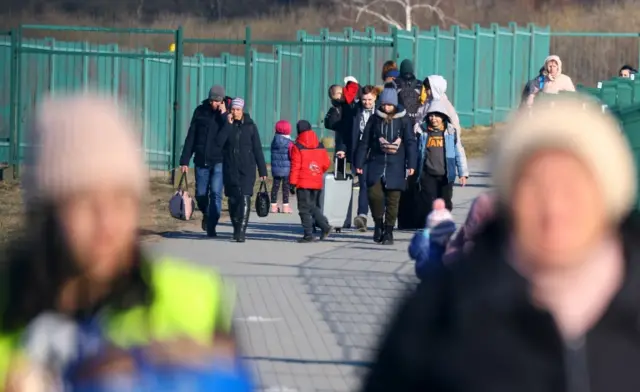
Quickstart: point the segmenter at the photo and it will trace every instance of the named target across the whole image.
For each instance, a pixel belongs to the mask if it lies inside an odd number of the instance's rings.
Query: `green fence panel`
[[[413,31],[399,30],[395,30],[397,36],[394,49],[397,57],[395,59],[398,63],[399,67],[401,61],[405,59],[415,60],[415,36]]]
[[[495,46],[495,50],[493,79],[494,83],[493,94],[493,116],[492,123],[503,122],[513,107],[513,86],[511,76],[513,72],[514,39],[514,35],[511,29],[496,25],[492,25],[492,29],[494,33]]]
[[[478,125],[490,124],[492,119],[494,76],[495,48],[494,39],[494,32],[488,29],[476,26],[475,30],[476,34],[476,63],[474,99],[475,114],[473,124],[480,124]]]
[[[514,83],[514,88],[511,106],[516,107],[520,102],[522,91],[528,82],[530,80],[537,75],[539,68],[542,64],[538,64],[533,68],[530,60],[532,40],[530,29],[520,27],[516,24],[511,24],[512,30],[514,37],[514,49],[512,65],[513,74],[512,83]]]
[[[299,109],[302,93],[316,86],[311,85],[314,80],[305,77],[306,72],[318,72],[319,65],[315,65],[311,64],[312,68],[306,68],[307,51],[311,50],[316,51],[321,48],[313,48],[298,46],[283,46],[280,50],[281,63],[280,68],[280,79],[276,89],[280,91],[280,115],[278,119],[286,120],[292,123],[293,127],[299,116]],[[308,111],[305,115],[309,115]]]
[[[10,114],[12,106],[11,101],[10,87],[11,83],[11,58],[12,54],[11,41],[11,36],[3,33],[0,37],[0,164],[9,164],[10,134]]]
[[[417,78],[418,77],[424,78],[430,75],[436,74],[437,70],[438,57],[438,53],[436,49],[437,45],[436,34],[436,28],[432,28],[431,30],[425,31],[420,31],[417,37],[417,51],[419,60],[415,70]]]
[[[254,50],[253,55],[253,80],[252,91],[254,95],[252,98],[253,102],[252,117],[258,126],[262,147],[267,163],[271,163],[270,148],[271,142],[273,137],[275,124],[278,120],[276,116],[276,106],[273,104],[276,100],[276,85],[277,81],[273,77],[280,66],[277,57],[273,54],[259,53]]]
[[[474,124],[474,85],[476,61],[477,61],[475,54],[476,38],[474,31],[463,29],[459,29],[456,35],[456,49],[457,57],[455,73],[455,83],[454,104],[462,125],[466,127],[470,126]]]

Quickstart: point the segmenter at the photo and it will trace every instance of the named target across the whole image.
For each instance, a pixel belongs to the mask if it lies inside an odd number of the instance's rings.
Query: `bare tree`
[[[382,22],[404,30],[411,30],[415,24],[414,18],[416,10],[425,10],[436,16],[442,25],[446,25],[452,23],[460,24],[458,21],[448,16],[441,7],[442,0],[436,0],[432,1],[426,0],[349,0],[345,1],[337,0],[340,6],[348,8],[356,12],[355,19],[356,23],[360,21],[363,16],[369,16],[377,19]]]

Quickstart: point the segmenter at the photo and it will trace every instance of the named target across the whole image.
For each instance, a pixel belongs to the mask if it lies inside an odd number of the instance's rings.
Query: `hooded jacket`
[[[180,159],[180,166],[188,166],[192,156],[194,156],[194,164],[199,167],[212,166],[218,163],[222,162],[222,148],[216,142],[217,136],[220,130],[225,126],[226,120],[226,115],[221,115],[218,110],[213,110],[208,99],[203,101],[194,111],[185,141]]]
[[[291,149],[291,172],[289,178],[291,185],[301,189],[321,190],[323,187],[323,178],[330,165],[329,155],[313,130],[308,130],[300,133]]]
[[[430,106],[433,101],[441,101],[445,106],[452,125],[456,130],[459,136],[461,129],[460,120],[454,107],[446,95],[447,85],[446,79],[439,75],[432,75],[428,77],[431,89],[431,96],[418,111],[417,118],[420,119],[416,124],[415,131],[419,133],[419,124],[424,117],[426,116]]]
[[[550,55],[545,60],[545,71],[547,64],[551,61],[555,61],[558,65],[558,72],[555,77],[550,75],[545,72],[545,78],[544,85],[542,91],[543,93],[556,94],[562,91],[575,91],[575,87],[570,77],[562,73],[562,62],[558,55]]]
[[[456,176],[461,177],[468,177],[469,173],[466,156],[458,134],[450,122],[444,101],[433,101],[429,109],[428,113],[441,113],[447,117],[447,128],[444,133],[445,164],[448,181],[451,183],[455,182]],[[428,120],[426,119],[419,124],[420,130],[420,134],[418,144],[418,158],[417,173],[419,178],[422,173],[427,156],[428,151],[427,147],[429,138],[428,125]]]

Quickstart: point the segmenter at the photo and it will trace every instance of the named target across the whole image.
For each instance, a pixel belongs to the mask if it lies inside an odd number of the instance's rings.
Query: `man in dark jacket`
[[[355,104],[352,110],[346,111],[342,111],[349,115],[340,131],[336,131],[336,155],[341,158],[346,157],[347,161],[354,166],[355,160],[355,154],[359,140],[361,139],[364,129],[370,117],[375,114],[375,104],[377,97],[377,92],[374,86],[368,85],[362,88],[360,101]],[[354,224],[357,229],[361,231],[366,231],[367,227],[367,218],[369,207],[368,193],[366,179],[366,165],[363,166],[363,174],[353,173],[358,175],[359,188],[357,214],[354,220]],[[351,212],[352,208],[350,206],[348,216],[348,221],[351,221]]]
[[[198,207],[203,214],[202,228],[211,238],[216,236],[216,227],[219,219],[222,206],[222,193],[223,189],[222,174],[222,155],[221,146],[217,145],[216,138],[220,130],[226,122],[227,108],[225,102],[225,91],[222,86],[216,85],[210,89],[208,99],[204,100],[194,111],[180,160],[181,171],[186,174],[189,169],[188,165],[194,154],[196,189],[195,195]],[[209,206],[214,206],[210,211]]]
[[[223,164],[223,180],[225,194],[228,198],[230,216],[233,226],[233,239],[238,242],[245,242],[245,237],[251,210],[251,198],[253,194],[256,180],[256,168],[262,181],[267,179],[267,169],[257,126],[247,113],[243,112],[245,101],[241,98],[236,98],[232,101],[230,114],[227,123],[218,136],[218,145],[222,146]]]

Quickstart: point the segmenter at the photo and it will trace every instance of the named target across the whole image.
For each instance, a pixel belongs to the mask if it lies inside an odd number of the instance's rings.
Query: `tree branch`
[[[369,9],[369,6],[364,6],[350,5],[350,7],[355,8],[358,12],[356,18],[356,22],[358,22],[362,14],[367,14],[375,17],[388,24],[395,26],[400,29],[403,29],[403,26],[401,24],[391,17]]]

